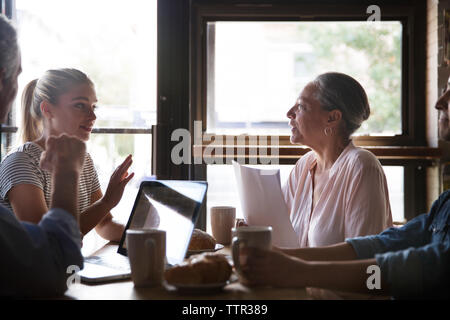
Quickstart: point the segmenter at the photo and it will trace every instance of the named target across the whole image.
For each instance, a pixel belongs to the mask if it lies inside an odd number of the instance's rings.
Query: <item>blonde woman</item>
[[[94,84],[83,72],[75,69],[48,70],[40,79],[32,80],[26,87],[22,96],[23,122],[20,133],[24,144],[7,155],[0,165],[0,203],[13,211],[19,220],[37,224],[48,210],[51,200],[52,182],[50,173],[39,167],[39,160],[46,147],[45,141],[51,136],[57,136],[64,134],[74,136],[84,141],[88,141],[96,119],[95,111],[97,100]],[[78,207],[79,221],[81,233],[84,235],[94,228],[99,235],[108,240],[119,241],[124,229],[122,224],[114,222],[110,210],[118,204],[123,194],[124,188],[135,174],[126,172],[132,163],[131,154],[124,161],[113,173],[105,194],[102,193],[95,168],[90,155],[86,153],[79,184]]]

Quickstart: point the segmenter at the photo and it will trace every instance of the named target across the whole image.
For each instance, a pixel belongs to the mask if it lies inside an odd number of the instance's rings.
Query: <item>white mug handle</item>
[[[149,254],[148,255],[148,259],[146,265],[146,279],[150,279],[152,274],[154,271],[156,267],[156,244],[154,240],[152,239],[147,239],[145,242],[145,247]]]

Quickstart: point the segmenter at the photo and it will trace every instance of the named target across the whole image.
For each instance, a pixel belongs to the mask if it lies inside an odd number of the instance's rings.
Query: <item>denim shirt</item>
[[[19,222],[11,211],[0,205],[0,251],[2,256],[0,266],[0,296],[19,297],[55,296],[63,294],[67,288],[67,278],[73,274],[68,271],[68,266],[77,266],[81,269],[83,265],[83,258],[81,254],[81,239],[78,224],[75,218],[65,210],[54,208],[44,215],[38,225],[24,222]]]
[[[381,270],[382,275],[390,286],[392,297],[397,298],[437,298],[450,297],[450,190],[447,190],[435,201],[429,213],[421,215],[411,220],[400,228],[390,228],[377,235],[347,239],[346,242],[352,245],[359,259],[366,259],[375,258]]]

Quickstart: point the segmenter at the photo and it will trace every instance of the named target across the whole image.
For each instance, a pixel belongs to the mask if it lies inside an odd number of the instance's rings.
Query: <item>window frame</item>
[[[153,133],[155,129],[155,124],[150,127],[97,127],[92,129],[92,134],[145,134],[150,135],[148,142],[153,142]],[[13,115],[13,109],[16,108],[16,103],[15,101],[8,115],[7,121],[6,125],[0,123],[0,160],[2,160],[4,155],[1,151],[6,150],[13,144],[12,135],[18,131],[18,127],[13,124],[12,113]],[[15,0],[0,0],[0,12],[4,13],[9,19],[13,19],[14,15],[15,7]],[[152,167],[152,173],[154,172],[153,167],[154,169],[153,152],[152,155],[152,163],[150,164]],[[152,153],[156,146],[152,143]],[[18,97],[16,97],[16,101],[18,101]]]
[[[353,138],[356,145],[361,146],[373,152],[383,165],[404,165],[404,200],[405,218],[409,219],[426,211],[426,202],[424,198],[426,191],[426,174],[424,168],[437,165],[441,154],[441,149],[427,146],[425,118],[426,114],[425,103],[425,73],[426,49],[424,45],[426,30],[426,4],[422,2],[397,0],[377,2],[381,9],[381,21],[399,21],[403,24],[402,41],[402,87],[401,91],[402,133],[395,136],[357,136]],[[247,1],[243,3],[237,1],[227,2],[220,0],[191,0],[190,17],[190,66],[191,70],[190,81],[190,113],[191,117],[190,132],[194,132],[193,121],[202,121],[202,132],[207,135],[207,81],[211,75],[207,73],[208,63],[208,36],[214,40],[215,35],[207,34],[207,23],[217,21],[353,21],[366,21],[369,15],[365,12],[369,4],[358,1],[341,1],[339,5],[326,1]],[[280,146],[278,150],[280,164],[294,164],[300,156],[309,150],[301,146],[290,145],[289,136],[279,136]],[[190,166],[190,179],[206,179],[206,164]],[[193,145],[202,154],[211,139],[202,140],[202,145]],[[219,154],[223,163],[229,163],[231,159]],[[243,147],[247,156],[250,148],[247,144]]]
[[[191,66],[196,66],[191,75],[191,81],[196,89],[191,92],[191,112],[194,116],[194,120],[203,121],[203,131],[206,131],[207,112],[206,108],[207,94],[207,58],[208,50],[214,50],[207,47],[206,28],[208,22],[223,21],[364,21],[370,16],[366,12],[368,4],[359,4],[354,1],[342,1],[341,5],[331,4],[327,1],[317,1],[315,5],[308,1],[280,1],[274,2],[264,1],[264,5],[251,1],[246,5],[237,3],[225,4],[222,0],[217,1],[192,0],[191,42]],[[410,4],[405,1],[385,1],[380,4],[382,21],[399,21],[403,24],[402,43],[402,90],[401,94],[402,124],[402,133],[394,136],[359,136],[354,138],[357,145],[384,146],[426,146],[426,135],[425,126],[415,119],[425,119],[425,81],[425,68],[415,62],[425,60],[425,48],[415,43],[425,43],[425,16],[420,16],[419,3]],[[289,140],[287,136],[280,136],[280,144],[289,145]]]
[[[14,0],[0,0],[0,12],[4,14],[10,19],[11,19],[12,15],[13,6],[12,5],[12,1]]]
[[[281,21],[280,14],[286,19],[301,17],[306,21],[322,16],[323,19],[367,18],[366,9],[369,3],[353,0],[345,0],[337,4],[327,0],[292,1],[288,0],[271,1],[261,0],[234,1],[216,0],[158,0],[157,63],[158,67],[157,84],[157,124],[152,127],[152,172],[160,179],[191,179],[206,180],[206,164],[193,164],[174,165],[170,160],[170,152],[177,142],[171,141],[171,133],[176,129],[183,128],[194,134],[194,121],[201,120],[206,127],[206,74],[202,59],[206,54],[204,28],[208,19],[234,19],[238,17],[242,20],[260,19]],[[409,212],[410,217],[426,211],[424,197],[426,190],[426,174],[416,174],[425,167],[436,165],[441,154],[441,149],[427,147],[425,124],[425,72],[426,50],[425,46],[426,30],[426,3],[418,0],[384,0],[377,3],[381,8],[381,17],[399,20],[406,19],[402,40],[408,48],[408,56],[403,49],[402,81],[407,84],[407,90],[402,89],[402,110],[407,116],[402,118],[402,135],[395,137],[358,137],[354,139],[357,145],[378,147],[373,149],[383,165],[405,165],[405,198],[412,199],[412,203],[405,202],[405,215]],[[301,154],[301,147],[291,146],[286,149],[290,155],[283,156],[280,152],[280,163],[294,163]],[[11,17],[13,12],[13,0],[0,0],[0,10]],[[204,208],[196,227],[206,227],[206,213]],[[280,137],[280,145],[289,146],[287,137]],[[4,127],[0,126],[0,134],[9,132],[8,126]],[[292,9],[301,10],[302,14],[294,14]],[[243,146],[247,151],[249,146]]]

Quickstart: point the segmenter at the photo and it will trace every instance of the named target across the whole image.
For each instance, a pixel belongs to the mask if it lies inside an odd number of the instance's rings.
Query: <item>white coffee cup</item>
[[[131,275],[133,282],[136,287],[159,286],[162,284],[165,266],[166,256],[166,231],[155,229],[130,229],[126,231],[126,245],[131,268]]]
[[[255,247],[263,249],[271,249],[272,233],[272,227],[268,226],[242,226],[244,227],[232,228],[232,254],[234,266],[238,274],[240,273],[240,269],[239,248],[241,245],[245,245],[249,247]]]
[[[225,245],[229,245],[231,242],[231,235],[232,229],[235,225],[236,209],[235,207],[225,206],[215,206],[210,209],[211,226],[212,230],[212,234],[218,243]]]

